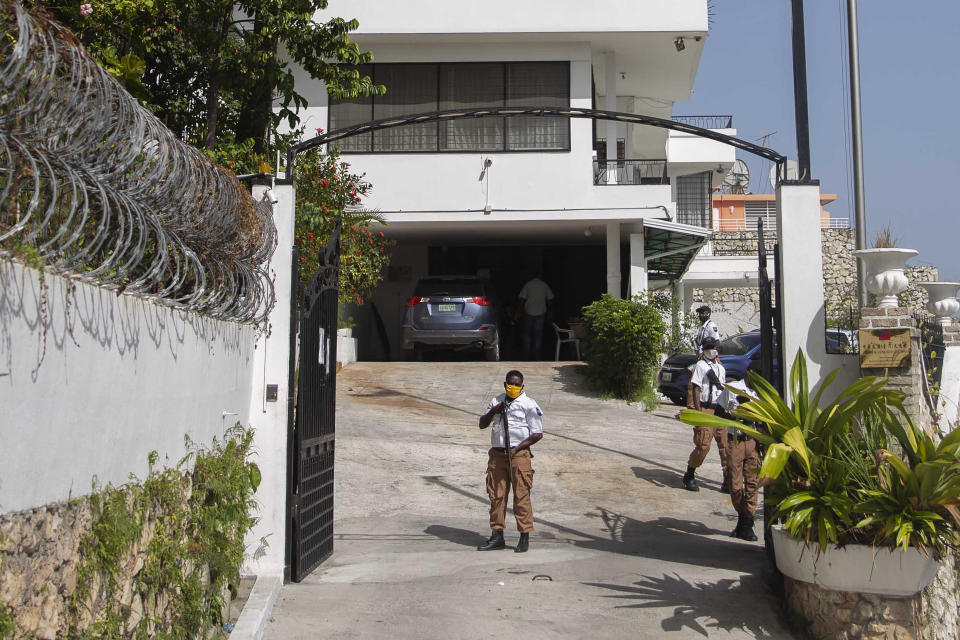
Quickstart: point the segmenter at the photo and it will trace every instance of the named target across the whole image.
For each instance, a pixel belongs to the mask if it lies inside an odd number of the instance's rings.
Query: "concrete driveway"
[[[722,472],[714,449],[702,469],[702,491],[692,494],[679,487],[692,442],[691,431],[673,419],[676,408],[666,404],[650,414],[620,401],[602,401],[584,387],[577,363],[428,362],[424,363],[357,363],[342,371],[338,381],[335,554],[302,583],[284,585],[265,634],[267,639],[334,638],[791,638],[771,591],[762,543],[746,543],[727,536],[737,520],[726,496],[718,491]],[[504,372],[515,367],[525,372],[527,392],[543,407],[545,436],[535,447],[533,502],[536,524],[528,554],[516,554],[511,550],[480,553],[474,548],[489,535],[484,475],[490,432],[477,429],[477,418],[491,397],[502,390]],[[512,546],[517,537],[514,519],[508,514],[507,541]]]

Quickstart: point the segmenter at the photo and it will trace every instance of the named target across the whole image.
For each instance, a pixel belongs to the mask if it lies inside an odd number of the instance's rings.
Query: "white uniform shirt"
[[[542,433],[542,411],[536,402],[523,392],[507,406],[507,418],[509,426],[509,436],[511,447],[515,447],[533,433]],[[505,448],[503,433],[503,415],[498,413],[493,417],[491,433],[491,446]],[[506,398],[506,394],[500,394],[490,401],[487,408],[487,412]]]
[[[694,346],[698,354],[702,353],[702,346],[704,339],[709,337],[717,341],[720,339],[719,330],[716,324],[708,318],[703,324],[699,330],[694,340]]]
[[[719,361],[715,362],[710,362],[702,358],[697,361],[691,377],[692,384],[700,387],[700,400],[701,404],[710,403],[715,403],[724,389],[723,385],[725,382],[725,369]],[[711,384],[707,373],[712,369],[719,380],[720,384]]]
[[[517,297],[524,300],[524,311],[527,315],[538,316],[545,314],[547,310],[547,302],[554,299],[554,295],[549,286],[539,278],[535,278],[525,283]]]

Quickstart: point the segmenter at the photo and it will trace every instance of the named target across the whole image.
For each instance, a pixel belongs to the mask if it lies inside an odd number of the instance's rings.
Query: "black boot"
[[[520,533],[520,537],[518,542],[515,548],[515,553],[520,553],[527,552],[529,547],[529,533]]]
[[[758,540],[753,528],[754,526],[754,517],[745,515],[743,517],[743,525],[740,527],[739,532],[736,537],[743,540],[753,542]]]
[[[502,530],[492,530],[492,534],[486,542],[478,546],[477,551],[487,551],[491,550],[504,549],[506,545],[505,544],[503,532]]]
[[[738,518],[736,526],[734,530],[730,533],[730,537],[740,537],[741,532],[743,528],[745,516],[742,514],[738,513]]]
[[[684,488],[690,491],[699,491],[699,487],[697,482],[695,478],[695,469],[688,466],[687,470],[682,480]]]

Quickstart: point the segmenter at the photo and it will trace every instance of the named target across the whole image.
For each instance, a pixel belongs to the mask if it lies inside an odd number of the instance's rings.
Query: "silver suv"
[[[411,297],[407,299],[402,325],[402,348],[410,355],[420,359],[424,350],[432,348],[481,349],[488,361],[498,361],[500,357],[500,338],[497,320],[498,308],[496,297],[489,281],[473,276],[432,276],[419,280]]]

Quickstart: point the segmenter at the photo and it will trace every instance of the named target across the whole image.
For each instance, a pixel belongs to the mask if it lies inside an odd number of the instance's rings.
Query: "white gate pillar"
[[[645,293],[648,289],[648,278],[644,242],[644,234],[642,230],[640,233],[636,233],[630,234],[630,261],[631,261],[629,282],[630,284],[630,298]]]
[[[616,222],[608,222],[606,226],[606,247],[607,269],[607,293],[618,300],[622,297],[621,292],[620,249],[620,223]]]
[[[828,370],[820,371],[826,364],[824,295],[823,287],[822,244],[820,216],[820,193],[819,184],[807,185],[780,185],[776,190],[777,216],[777,233],[780,255],[780,299],[775,301],[782,314],[782,335],[779,337],[785,362],[780,363],[787,388],[790,368],[799,349],[806,355],[809,381],[815,385]]]
[[[268,274],[274,285],[275,304],[267,320],[269,329],[261,333],[255,350],[253,382],[250,403],[250,422],[255,431],[253,447],[262,476],[261,483],[255,495],[260,508],[257,514],[259,521],[248,535],[246,542],[249,554],[258,547],[261,538],[266,537],[268,544],[265,555],[257,560],[248,559],[246,571],[263,576],[283,576],[286,535],[288,405],[290,348],[291,286],[295,274],[292,268],[295,195],[293,185],[276,185],[272,190],[273,216],[277,231],[277,246],[267,266]],[[254,186],[253,196],[259,202],[268,191],[268,186]]]

